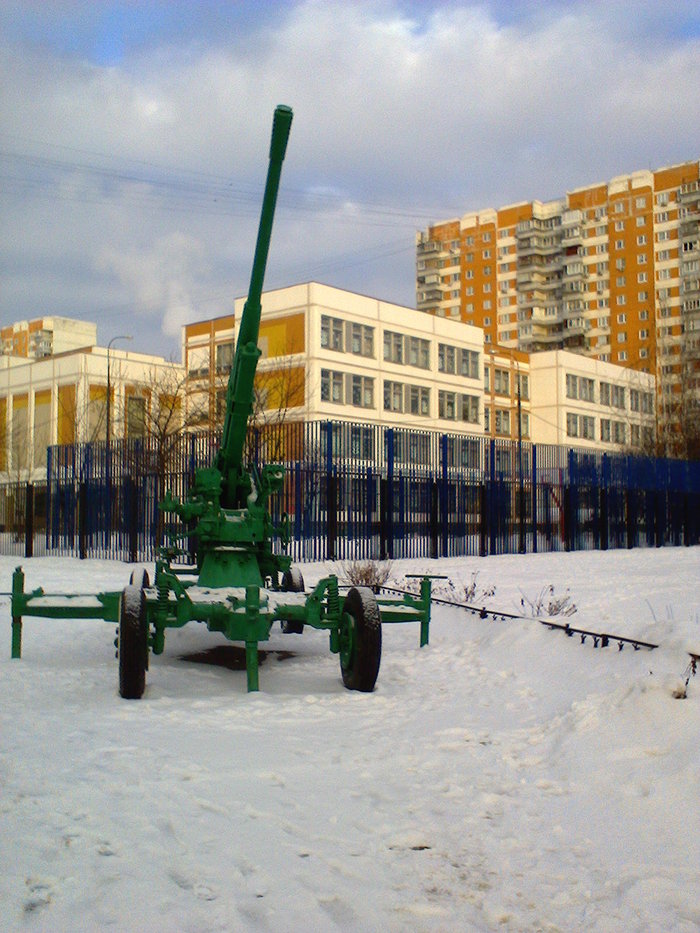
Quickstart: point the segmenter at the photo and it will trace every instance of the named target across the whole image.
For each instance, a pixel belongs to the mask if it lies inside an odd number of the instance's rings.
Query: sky
[[[264,287],[275,288],[312,280],[415,307],[415,233],[430,223],[484,208],[560,197],[567,191],[626,173],[697,159],[700,155],[700,7],[696,1],[664,2],[613,0],[473,3],[406,0],[251,2],[106,2],[102,0],[3,0],[0,17],[0,325],[52,314],[96,322],[101,345],[118,335],[134,336],[129,348],[179,359],[183,324],[226,314],[248,289],[274,107],[282,102],[295,110]]]

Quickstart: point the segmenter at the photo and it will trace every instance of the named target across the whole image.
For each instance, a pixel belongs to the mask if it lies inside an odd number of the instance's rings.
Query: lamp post
[[[130,341],[134,338],[129,335],[114,336],[108,343],[107,348],[107,388],[106,411],[106,436],[107,450],[109,450],[109,446],[111,439],[111,390],[110,367],[110,350],[113,343],[118,340],[125,340]]]

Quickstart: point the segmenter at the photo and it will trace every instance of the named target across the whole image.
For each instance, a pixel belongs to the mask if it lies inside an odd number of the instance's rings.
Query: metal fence
[[[296,561],[428,557],[692,544],[700,539],[700,463],[616,455],[506,440],[338,422],[311,422],[250,431],[248,457],[250,462],[285,462],[285,484],[270,504],[274,523],[289,522],[291,554]],[[188,529],[164,517],[157,507],[166,489],[184,499],[197,467],[210,465],[220,444],[218,435],[197,434],[171,439],[166,446],[151,440],[91,444],[49,448],[45,485],[7,484],[0,486],[0,551],[5,554],[59,554],[139,561],[153,561],[159,541],[172,531],[187,543]]]

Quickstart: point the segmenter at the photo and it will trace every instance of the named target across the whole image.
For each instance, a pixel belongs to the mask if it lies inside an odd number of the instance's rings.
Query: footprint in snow
[[[199,899],[209,901],[215,900],[218,896],[217,892],[207,884],[201,882],[197,882],[178,871],[171,871],[169,875],[171,879],[177,886],[183,890],[190,891]]]
[[[31,913],[46,906],[51,902],[52,896],[52,887],[50,881],[34,880],[30,878],[26,880],[29,896],[24,904],[24,913]]]

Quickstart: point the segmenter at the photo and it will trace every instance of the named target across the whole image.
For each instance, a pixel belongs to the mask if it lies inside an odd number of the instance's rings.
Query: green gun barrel
[[[248,421],[253,409],[254,378],[260,351],[257,345],[261,314],[261,297],[282,167],[293,116],[291,108],[280,104],[274,112],[268,171],[249,289],[240,324],[234,359],[228,383],[226,409],[221,446],[215,464],[222,476],[221,505],[226,508],[234,508],[243,504],[241,491],[246,486],[242,483],[243,457]]]

